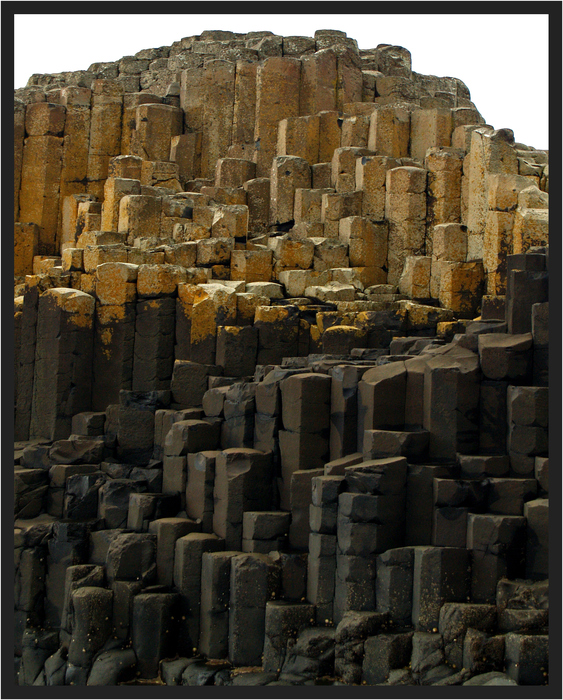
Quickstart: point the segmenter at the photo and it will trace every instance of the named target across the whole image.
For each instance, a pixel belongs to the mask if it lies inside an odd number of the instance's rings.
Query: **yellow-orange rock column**
[[[277,139],[277,125],[280,120],[299,115],[299,101],[301,62],[297,58],[272,56],[268,58],[259,66],[257,74],[256,116],[254,140],[256,144],[256,151],[254,159],[257,164],[257,177],[269,177],[271,162],[276,153]]]

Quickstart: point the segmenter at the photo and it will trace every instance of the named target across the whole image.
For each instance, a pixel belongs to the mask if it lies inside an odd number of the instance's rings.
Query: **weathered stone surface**
[[[265,620],[267,601],[275,591],[278,584],[278,571],[273,561],[267,555],[253,554],[240,554],[232,559],[230,583],[229,638],[229,661],[236,666],[260,665],[263,650],[266,619]]]

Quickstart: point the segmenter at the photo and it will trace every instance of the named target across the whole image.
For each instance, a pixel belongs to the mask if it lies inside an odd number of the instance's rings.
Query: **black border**
[[[308,686],[255,688],[243,687],[207,687],[188,690],[186,686],[175,687],[106,686],[103,691],[94,687],[20,687],[13,684],[12,650],[13,646],[13,562],[11,533],[13,505],[13,474],[6,466],[2,477],[4,544],[2,563],[4,568],[2,606],[7,628],[1,638],[6,647],[2,660],[2,698],[100,698],[158,698],[165,697],[198,698],[257,698],[268,697],[381,698],[472,698],[562,698],[561,658],[562,578],[561,559],[553,555],[562,551],[561,522],[561,435],[555,426],[562,425],[561,368],[561,331],[562,307],[561,290],[562,231],[561,212],[561,84],[562,4],[558,2],[514,2],[508,3],[458,2],[446,5],[433,2],[421,2],[407,7],[417,14],[490,14],[501,15],[540,14],[549,16],[550,73],[549,144],[551,166],[550,179],[550,255],[552,272],[550,279],[551,312],[550,317],[551,352],[550,361],[550,456],[554,465],[550,477],[553,508],[550,517],[550,577],[554,593],[550,601],[550,654],[552,661],[549,686],[496,686],[490,694],[477,687],[400,686],[384,688],[353,686]],[[71,13],[76,15],[99,14],[170,14],[183,10],[187,16],[184,35],[189,35],[189,14],[216,14],[221,5],[208,2],[161,2],[139,12],[141,5],[118,2],[106,9],[105,3],[83,2],[70,5],[60,2],[5,2],[1,4],[3,52],[2,64],[4,115],[13,96],[13,18],[15,14],[46,14]],[[10,185],[3,189],[3,251],[2,309],[5,319],[3,329],[11,328],[3,345],[2,372],[4,395],[13,396],[14,381],[13,372],[13,255],[11,243],[13,183],[12,120],[5,118],[2,124],[2,141],[5,149],[1,167]],[[319,14],[319,28],[324,28],[323,14],[342,10],[342,14],[402,14],[405,2],[370,2],[322,3],[273,2],[261,3],[239,2],[227,5],[229,14]],[[11,459],[14,420],[9,397],[9,412],[2,415],[3,457],[8,465]],[[534,60],[534,38],[528,38],[524,22],[521,34],[522,49]],[[455,27],[467,52],[479,49],[463,33],[463,25]],[[87,21],[76,26],[78,32],[88,32]]]

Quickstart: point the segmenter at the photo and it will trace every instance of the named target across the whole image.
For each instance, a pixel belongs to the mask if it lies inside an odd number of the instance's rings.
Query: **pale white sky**
[[[548,148],[548,14],[324,14],[191,14],[31,14],[15,14],[14,31],[15,63],[14,87],[24,87],[32,73],[49,73],[87,69],[93,62],[114,61],[143,49],[169,45],[181,38],[200,34],[203,30],[220,29],[241,32],[268,30],[283,36],[313,36],[316,29],[338,29],[357,40],[361,49],[373,48],[382,43],[402,45],[411,52],[413,70],[419,73],[460,78],[469,88],[472,99],[487,122],[496,128],[512,128],[518,141],[537,148]],[[401,3],[388,3],[394,10]],[[138,9],[143,4],[135,3],[131,8]]]

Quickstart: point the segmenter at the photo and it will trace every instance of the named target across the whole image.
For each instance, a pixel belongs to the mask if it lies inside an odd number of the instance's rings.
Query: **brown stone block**
[[[405,260],[405,264],[398,284],[399,292],[407,296],[412,299],[428,299],[430,294],[431,258],[427,256],[408,256]]]
[[[249,213],[246,205],[233,204],[220,206],[215,209],[211,227],[211,235],[215,238],[247,238]]]
[[[33,258],[38,254],[39,242],[39,228],[36,224],[16,223],[14,225],[14,275],[18,276],[31,274],[33,269]]]
[[[345,268],[349,267],[348,251],[347,246],[341,243],[337,240],[322,237],[312,239],[315,245],[313,266],[316,271],[320,271]],[[332,280],[333,283],[339,280]]]
[[[202,132],[203,123],[204,86],[201,76],[201,70],[192,68],[181,72],[180,86],[180,106],[184,111],[184,125],[186,133]]]
[[[236,325],[237,305],[236,293],[233,287],[211,282],[200,287],[200,291],[212,299],[216,310],[215,314],[217,325]]]
[[[63,250],[61,254],[62,260],[62,269],[65,271],[83,271],[83,249],[77,248],[72,248],[68,247]]]
[[[483,266],[480,261],[463,263],[443,261],[441,266],[440,287],[440,302],[446,308],[452,309],[460,318],[471,318],[475,316],[483,294],[484,282],[484,275]]]
[[[430,297],[436,299],[439,297],[440,289],[440,282],[442,262],[438,260],[433,257],[431,264],[430,292]]]
[[[451,223],[436,225],[434,228],[432,238],[432,256],[437,260],[444,260],[458,262],[465,262],[467,254],[467,232],[466,227],[460,224]]]
[[[336,237],[325,235],[325,230],[330,229],[320,222],[301,222],[296,224],[291,230],[292,235],[301,238],[325,238],[329,237],[334,239]],[[337,224],[337,222],[328,222],[331,224]]]
[[[229,61],[219,60],[213,60],[206,63],[203,70],[202,80],[204,93],[203,112],[201,172],[202,177],[213,177],[215,173],[215,165],[218,158],[226,157],[231,141],[234,104],[235,76],[235,64]]]
[[[383,220],[385,216],[385,193],[386,173],[388,169],[399,167],[399,161],[385,156],[375,156],[366,155],[356,159],[356,180],[355,189],[362,190],[363,194],[362,201],[362,215],[374,220],[379,221]]]
[[[189,419],[174,422],[171,427],[165,438],[164,445],[164,454],[167,456],[184,456],[189,453],[196,453],[202,451],[215,450],[218,442],[218,434],[217,425],[201,420],[195,420]],[[185,480],[183,486],[177,490],[182,491],[185,489]]]
[[[208,377],[217,375],[221,372],[218,368],[193,362],[175,360],[171,383],[172,398],[175,403],[188,407],[201,406],[203,398],[208,386]]]
[[[121,389],[130,390],[133,370],[133,359],[135,328],[135,304],[103,305],[99,301],[96,305],[96,314],[94,348],[94,356],[92,370],[92,409],[100,411],[105,411],[108,405],[119,402],[119,393]]]
[[[255,155],[255,161],[257,165],[257,176],[261,177],[269,175],[271,160],[275,154],[277,137],[277,124],[282,119],[300,115],[299,99],[301,62],[296,57],[268,57],[258,68],[256,82],[256,115],[254,141],[259,140],[260,146]]]
[[[270,304],[270,298],[250,293],[236,293],[237,303],[237,325],[253,325],[257,306],[266,306]]]
[[[525,253],[530,248],[536,246],[546,246],[549,241],[549,218],[547,209],[519,209],[516,210],[514,217],[513,236],[513,254]]]
[[[323,353],[339,355],[348,355],[353,348],[362,348],[367,346],[368,335],[366,330],[352,326],[341,325],[335,325],[327,329],[322,335],[322,347]]]
[[[271,505],[271,454],[248,448],[229,448],[219,453],[216,458],[216,464],[214,494],[215,506],[213,518],[214,533],[227,538],[226,547],[240,549],[236,544],[241,542],[243,512],[248,511],[270,509]],[[240,525],[239,532],[230,531],[229,525]],[[235,536],[235,541],[229,541],[230,536]]]
[[[339,219],[339,238],[342,243],[349,245],[355,240],[362,240],[372,245],[381,251],[378,257],[383,259],[386,257],[387,225],[383,222],[374,223],[367,218],[362,216],[350,216]]]
[[[152,161],[144,160],[141,167],[141,185],[147,188],[153,188],[162,187],[177,192],[181,192],[182,188],[179,181],[179,167],[176,163],[172,163],[167,161]],[[142,189],[140,193],[145,193]],[[150,189],[145,192],[149,193]]]
[[[137,292],[136,287],[136,283],[139,266],[123,262],[107,262],[99,265],[96,269],[96,295],[101,304],[106,305],[119,305],[135,301]]]
[[[387,258],[387,233],[386,228],[374,231],[374,235],[367,239],[354,239],[350,240],[348,247],[350,266],[355,267],[373,267],[382,268],[385,266]]]
[[[369,71],[363,70],[362,73],[363,77],[362,96],[363,103],[373,103],[374,99],[377,94],[376,83],[376,77],[377,71]]]
[[[95,182],[103,180],[107,177],[110,157],[119,155],[121,151],[121,126],[122,104],[121,98],[116,97],[107,103],[100,103],[99,97],[93,94],[90,127],[88,168],[88,180]]]
[[[295,189],[294,210],[294,218],[296,225],[302,222],[313,223],[321,223],[321,215],[322,195],[333,191],[329,188],[318,189],[300,188]]]
[[[47,291],[40,297],[38,311],[37,338],[34,373],[34,388],[30,428],[30,437],[44,437],[50,440],[65,438],[70,435],[72,415],[90,408],[90,393],[92,350],[92,337],[95,302],[92,296],[70,289],[53,288]]]
[[[223,368],[224,375],[230,377],[242,377],[252,375],[255,369],[258,339],[258,329],[250,326],[220,326],[217,330],[216,364]]]
[[[341,147],[341,130],[342,120],[339,111],[321,111],[319,114],[319,134],[323,136],[319,141],[319,154],[318,159],[319,163],[330,163],[335,149]],[[330,186],[330,183],[320,185],[315,183],[314,187],[325,186]]]
[[[243,186],[247,196],[247,204],[249,212],[249,239],[268,231],[269,219],[270,183],[269,178],[256,178],[251,180],[246,181]]]
[[[322,163],[318,163],[311,166],[312,180],[312,187],[315,189],[330,188],[331,180],[331,162],[324,162]]]
[[[78,203],[77,220],[77,232],[82,231],[76,243],[76,247],[84,247],[84,243],[80,243],[82,235],[86,233],[100,233],[101,225],[101,204],[98,202],[87,201]],[[122,238],[118,238],[118,241],[121,242]],[[101,241],[96,240],[96,244]],[[111,237],[111,232],[108,233]]]
[[[277,145],[276,154],[279,156],[290,155],[299,157],[305,160],[311,165],[319,161],[319,143],[320,133],[319,131],[320,119],[318,115],[290,117],[282,120],[278,124]]]
[[[333,110],[337,107],[336,92],[338,75],[337,70],[337,57],[332,49],[325,49],[303,57],[299,92],[299,114],[315,114],[320,111]]]
[[[520,516],[514,516],[470,513],[468,517],[467,538],[467,548],[472,550],[471,583],[471,598],[476,602],[495,602],[497,585],[501,578],[523,578],[525,574],[523,567],[526,532],[526,519]]]
[[[424,252],[425,238],[425,223],[422,221],[411,221],[407,220],[399,223],[391,221],[389,225],[388,248],[388,263],[387,263],[389,279],[388,280],[389,284],[398,284],[399,279],[403,268],[405,258],[409,255],[420,255]]]
[[[173,228],[172,234],[173,240],[179,243],[184,242],[196,242],[200,240],[210,238],[211,234],[211,226],[206,226],[198,224],[194,222],[187,221],[186,223],[176,223]]]
[[[135,131],[136,119],[136,109],[140,104],[155,103],[162,103],[162,98],[157,95],[146,92],[137,92],[129,91],[125,86],[125,93],[123,97],[122,127],[121,146],[121,153],[126,154],[131,153],[131,143],[132,135]],[[134,90],[138,90],[137,86]],[[126,177],[124,174],[120,176]]]
[[[291,376],[281,381],[280,386],[282,401],[282,418],[285,429],[295,432],[301,432],[316,433],[328,430],[330,417],[330,404],[331,378],[327,375],[316,373],[304,373]]]
[[[370,151],[366,148],[346,147],[342,146],[335,149],[333,155],[331,162],[331,185],[335,188],[336,192],[350,192],[356,190],[356,161],[359,157],[372,155]]]
[[[109,262],[118,262],[127,263],[127,250],[125,246],[120,244],[109,244],[107,245],[101,245],[87,246],[84,248],[83,259],[84,271],[87,273],[95,272],[98,265]]]
[[[242,143],[251,143],[254,139],[254,127],[256,107],[256,76],[258,67],[257,63],[252,63],[240,60],[236,64],[235,78],[232,141],[233,144]]]
[[[358,191],[342,193],[327,193],[322,195],[321,216],[321,221],[325,224],[330,221],[337,221],[345,217],[352,216],[360,216],[362,207],[362,191]]]
[[[272,273],[272,252],[269,250],[241,251],[233,250],[231,254],[231,280],[243,280],[248,283],[255,282],[270,282]]]
[[[486,219],[488,194],[487,177],[489,173],[518,174],[518,164],[514,146],[504,136],[504,132],[496,132],[490,127],[483,126],[472,131],[471,137],[469,167],[467,171],[464,165],[464,172],[468,178],[468,205],[467,222],[469,233],[476,236],[484,229]],[[474,257],[482,257],[482,250],[477,246]]]
[[[538,426],[547,427],[548,423],[548,387],[529,387],[509,386],[507,392],[508,418],[509,422],[517,425],[526,426]]]
[[[162,208],[161,198],[142,194],[136,195],[127,195],[121,198],[119,206],[119,210],[118,231],[127,234],[127,240],[132,243],[135,238],[142,236],[150,236],[159,237]]]
[[[104,233],[100,231],[101,225],[101,203],[94,201],[93,195],[73,195],[65,199],[63,209],[62,236],[61,248],[67,247],[77,247],[82,248],[88,245],[123,242],[123,236],[113,232]]]
[[[108,168],[108,178],[121,178],[139,180],[141,179],[142,158],[134,155],[119,155],[110,160]]]
[[[143,264],[138,266],[137,275],[137,293],[143,297],[157,297],[163,295],[172,295],[176,290],[178,284],[184,282],[185,274],[182,268],[174,265],[158,264]]]
[[[296,356],[298,347],[299,325],[299,320],[296,307],[292,306],[260,306],[256,309],[254,325],[259,329],[259,343],[257,364],[280,364],[283,357]]]
[[[20,192],[19,199],[19,217],[21,221],[28,223],[35,223],[40,227],[39,250],[44,253],[54,253],[56,246],[56,238],[59,210],[59,190],[63,139],[55,136],[29,136],[24,143]]]
[[[476,109],[471,107],[457,107],[451,110],[452,116],[452,126],[453,130],[464,125],[475,125],[484,124],[484,119]]]
[[[165,252],[165,258],[164,262],[167,264],[178,265],[185,268],[191,268],[195,266],[197,254],[197,246],[195,242],[181,242],[167,248]]]
[[[240,158],[252,161],[250,162],[255,162],[256,145],[253,143],[233,143],[227,150],[226,157]]]
[[[506,289],[506,257],[513,253],[513,246],[512,233],[514,221],[514,212],[488,211],[487,213],[483,244],[483,263],[487,278],[487,293],[495,295],[504,293]]]
[[[242,186],[238,187],[222,187],[209,185],[201,186],[201,194],[206,194],[209,198],[210,205],[214,207],[217,205],[246,205],[246,192]]]
[[[169,389],[173,368],[174,349],[175,299],[170,296],[162,296],[158,298],[138,299],[136,306],[135,332],[132,385],[132,390],[146,392]]]
[[[229,264],[231,253],[234,249],[234,238],[210,238],[197,241],[197,265],[206,265]]]
[[[396,362],[368,370],[363,376],[358,385],[358,445],[363,445],[363,430],[403,428],[405,421],[406,369],[403,362]]]
[[[307,161],[296,156],[276,156],[272,162],[270,177],[270,203],[269,216],[271,225],[288,222],[294,220],[294,205],[295,189],[310,187],[311,179],[310,167]]]
[[[221,158],[217,160],[215,175],[215,185],[218,187],[242,187],[246,181],[254,179],[256,170],[256,165],[252,162],[244,159],[236,158]]]
[[[549,568],[549,498],[539,498],[528,502],[524,506],[524,515],[527,519],[526,565],[526,571],[527,577],[537,579],[543,579],[548,576]]]
[[[402,166],[390,169],[386,173],[386,187],[387,193],[395,196],[399,196],[405,194],[424,194],[426,190],[427,176],[427,171],[422,168],[418,168],[410,166]]]
[[[461,173],[463,165],[464,153],[463,149],[444,147],[433,147],[428,149],[424,158],[424,164],[427,170],[434,172],[457,172]]]
[[[519,192],[518,197],[518,207],[521,209],[548,209],[549,205],[549,196],[547,192],[543,191],[536,186],[536,184],[531,184]]]
[[[88,164],[90,123],[91,114],[88,100],[88,106],[72,105],[67,106],[67,111],[63,142],[63,146],[60,181],[61,198],[71,194],[80,194],[86,189],[85,180],[87,176]],[[62,227],[62,206],[60,217]],[[62,230],[58,233],[62,237]]]
[[[285,430],[279,430],[279,439],[281,461],[282,481],[285,489],[290,482],[294,471],[323,469],[325,463],[329,458],[329,439],[318,433],[293,432]]]
[[[452,140],[451,138],[452,147],[461,150],[466,154],[470,151],[471,145],[471,132],[485,124],[463,125],[455,126],[452,132]]]
[[[367,148],[369,129],[369,122],[370,120],[368,115],[358,115],[344,118],[342,125],[341,142],[341,147],[363,147]]]
[[[167,161],[170,154],[170,142],[172,137],[182,134],[183,129],[182,118],[182,111],[177,107],[164,104],[149,104],[138,105],[135,112],[135,133],[132,139],[132,146],[133,154],[140,156],[149,161]]]
[[[61,258],[57,256],[45,256],[39,255],[34,257],[33,262],[33,275],[49,274],[49,270],[55,266],[59,265],[61,261]]]
[[[387,272],[383,269],[379,267],[368,267],[362,266],[353,268],[354,272],[361,283],[366,288],[374,285],[383,284],[387,284],[388,278]]]
[[[81,273],[79,289],[81,291],[91,295],[95,295],[95,290],[96,280],[95,273]]]
[[[385,218],[394,221],[424,221],[426,218],[426,194],[421,194],[408,192],[400,194],[395,194],[387,189],[385,197]]]
[[[437,356],[426,362],[424,381],[424,412],[423,427],[430,432],[429,453],[431,459],[454,460],[457,452],[464,454],[472,454],[476,452],[479,438],[478,412],[479,400],[479,370],[478,361],[474,353],[467,351],[456,356]]]
[[[429,172],[428,177],[428,192],[430,197],[437,199],[460,199],[461,195],[461,171],[438,171],[436,172]]]
[[[345,103],[357,102],[361,101],[363,89],[363,79],[361,67],[361,62],[359,59],[356,46],[348,48],[338,51],[337,62],[336,108],[343,111]]]
[[[451,109],[422,109],[420,110],[415,110],[411,113],[410,136],[410,153],[411,157],[424,160],[427,150],[434,147],[449,147],[451,143],[451,135],[453,126]]]
[[[136,195],[140,194],[141,188],[141,184],[138,180],[110,177],[109,176],[104,185],[104,201],[102,207],[101,229],[104,231],[117,231],[119,222],[119,205],[122,198],[127,195]]]
[[[328,272],[324,271],[291,269],[285,270],[279,273],[279,282],[285,286],[286,292],[289,297],[301,297],[305,295],[305,289],[312,286],[328,284],[329,278]]]
[[[27,104],[25,119],[25,129],[28,136],[42,136],[47,135],[62,136],[65,127],[66,109],[64,105],[45,102],[38,102]]]
[[[434,200],[430,200],[427,204],[427,219],[430,225],[436,225],[441,223],[456,222],[461,221],[461,205],[460,200],[455,198],[450,199],[444,198]]]
[[[381,107],[371,112],[368,148],[378,154],[399,158],[408,156],[408,151],[410,132],[410,114],[406,109],[398,107]]]
[[[479,354],[483,373],[487,379],[504,380],[522,379],[526,377],[530,369],[532,341],[532,333],[518,334],[519,335],[490,333],[479,335]]]
[[[171,137],[169,159],[178,165],[178,173],[180,182],[184,185],[188,181],[194,178],[200,174],[201,150],[201,133],[188,133],[186,134],[176,135]]]
[[[273,252],[273,256],[274,260],[286,268],[308,269],[312,265],[315,247],[314,242],[310,239],[295,238],[292,234],[283,234],[285,235],[271,238],[268,243],[269,247]]]

